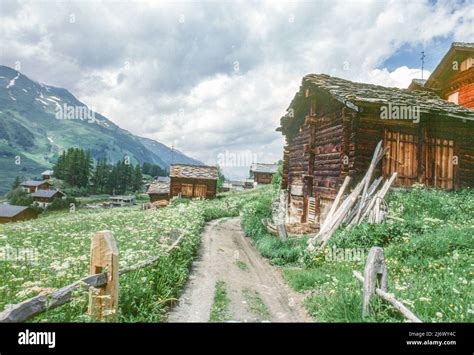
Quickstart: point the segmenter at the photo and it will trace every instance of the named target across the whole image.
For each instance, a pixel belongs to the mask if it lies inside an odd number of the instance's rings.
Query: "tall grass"
[[[278,237],[270,234],[262,223],[262,219],[271,217],[271,205],[272,201],[276,196],[273,189],[269,187],[264,189],[260,189],[261,194],[243,206],[241,217],[243,229],[247,236],[251,237],[257,250],[265,257],[269,259],[274,265],[285,265],[298,263],[305,245],[305,241],[301,239],[289,239],[285,241],[281,241]]]
[[[474,260],[474,192],[469,189],[457,192],[448,192],[416,187],[411,190],[390,193],[388,199],[390,214],[398,218],[379,225],[362,224],[346,232],[339,230],[328,243],[329,248],[362,248],[367,252],[373,246],[384,247],[389,276],[389,290],[425,322],[473,322],[474,309],[472,260]],[[267,192],[267,196],[262,196],[245,207],[243,217],[243,225],[246,233],[254,239],[257,249],[274,263],[285,267],[283,274],[288,283],[295,289],[306,294],[306,308],[316,320],[330,322],[403,322],[402,316],[384,301],[375,298],[372,305],[373,312],[370,317],[362,318],[361,283],[352,276],[352,270],[362,271],[366,260],[336,260],[328,258],[327,252],[316,255],[306,255],[304,239],[282,242],[267,233],[260,220],[271,215],[270,207],[274,194]],[[303,255],[305,264],[299,262]]]
[[[92,211],[79,209],[76,213],[56,212],[36,220],[0,226],[0,247],[11,246],[21,248],[31,248],[38,253],[38,261],[34,263],[18,261],[7,261],[0,263],[0,308],[4,308],[8,304],[18,303],[41,292],[47,292],[66,285],[87,275],[90,243],[90,237],[94,232],[105,229],[111,230],[119,244],[119,258],[120,268],[133,265],[140,261],[161,254],[159,261],[152,265],[120,277],[119,309],[116,320],[122,322],[154,322],[163,320],[169,307],[178,297],[189,275],[191,265],[200,244],[202,231],[207,221],[220,217],[238,216],[241,207],[255,196],[254,192],[238,194],[231,194],[212,200],[201,201],[197,200],[178,203],[166,208],[155,211],[142,211],[137,208],[124,208],[109,210]],[[34,318],[33,322],[91,322],[87,315],[88,292],[79,290],[74,294],[72,302]],[[184,231],[184,237],[178,248],[172,251],[169,255],[163,252],[164,247],[172,243],[176,231]]]

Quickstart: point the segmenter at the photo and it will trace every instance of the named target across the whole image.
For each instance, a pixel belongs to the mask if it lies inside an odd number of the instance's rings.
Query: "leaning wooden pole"
[[[360,205],[355,218],[355,223],[358,223],[364,205],[366,201],[365,201],[367,194],[368,189],[371,182],[372,177],[377,164],[378,164],[380,152],[382,148],[383,140],[381,140],[377,145],[374,152],[371,163],[367,172],[367,178],[364,185],[362,196],[360,201]]]
[[[395,298],[393,294],[384,291],[379,288],[375,288],[375,293],[383,299],[391,304],[407,319],[411,322],[416,323],[422,323],[422,321],[402,303]],[[354,270],[353,272],[354,277],[363,283],[364,279],[360,272]]]
[[[372,247],[369,252],[366,263],[363,277],[358,271],[353,271],[353,275],[361,282],[363,283],[363,305],[362,314],[364,318],[370,314],[370,304],[371,300],[375,294],[379,296],[393,305],[398,310],[409,320],[412,322],[421,323],[421,320],[417,317],[407,308],[391,294],[387,292],[388,276],[384,255],[384,250],[380,247]]]
[[[117,314],[118,306],[119,277],[118,262],[118,250],[117,245],[112,233],[109,231],[102,231],[97,233],[92,237],[90,263],[90,274],[98,274],[103,272],[107,272],[107,285],[97,289],[91,288],[89,292],[89,308],[88,312],[91,317],[98,321],[110,321],[114,320]]]
[[[330,221],[340,203],[341,199],[345,192],[350,182],[351,178],[350,176],[346,176],[342,185],[339,190],[337,195],[321,227],[320,230],[325,230],[329,221]]]

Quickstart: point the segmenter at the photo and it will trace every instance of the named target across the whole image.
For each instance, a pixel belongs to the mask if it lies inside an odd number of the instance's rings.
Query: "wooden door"
[[[184,182],[181,186],[181,193],[183,197],[193,197],[193,184],[184,184]]]
[[[454,155],[455,145],[453,140],[434,138],[429,137],[426,142],[427,143],[425,160],[426,172],[426,185],[449,190],[454,188],[454,173],[455,175]]]
[[[383,168],[383,174],[385,178],[390,177],[394,172],[398,172],[398,175],[395,184],[409,186],[417,182],[419,161],[418,160],[418,136],[385,130],[384,146],[390,148],[384,159]]]
[[[207,194],[207,185],[203,184],[196,184],[194,188],[194,196],[197,197],[203,197],[205,198]]]

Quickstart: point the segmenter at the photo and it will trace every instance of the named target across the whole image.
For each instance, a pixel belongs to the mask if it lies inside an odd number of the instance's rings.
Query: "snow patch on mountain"
[[[19,78],[20,74],[19,72],[17,75],[17,76],[10,80],[9,84],[6,87],[6,89],[10,89],[9,88],[14,86],[17,79]]]

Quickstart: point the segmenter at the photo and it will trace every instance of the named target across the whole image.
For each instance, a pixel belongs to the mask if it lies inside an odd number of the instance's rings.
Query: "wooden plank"
[[[343,182],[333,203],[332,204],[331,208],[326,217],[321,227],[322,230],[326,228],[327,225],[327,221],[331,219],[336,209],[339,205],[340,201],[346,190],[350,182],[351,178],[350,176],[346,176]]]
[[[356,224],[359,220],[362,212],[362,208],[365,202],[365,200],[367,196],[367,191],[371,182],[373,174],[373,173],[378,162],[380,153],[382,148],[383,141],[381,139],[377,145],[374,152],[373,158],[370,165],[366,175],[367,177],[364,184],[361,200],[360,208],[359,208],[355,218],[355,219]]]
[[[96,233],[92,238],[90,264],[90,274],[96,274],[107,270],[107,284],[98,289],[91,289],[89,292],[89,305],[88,314],[97,320],[105,320],[110,321],[116,318],[118,307],[119,276],[118,271],[118,247],[111,231],[102,231]]]
[[[31,298],[6,309],[0,313],[0,323],[21,322],[27,321],[35,316],[48,310],[56,308],[70,301],[73,292],[79,289],[87,289],[90,287],[101,287],[107,284],[107,273],[100,273],[102,274],[90,275],[71,284],[57,290],[47,295],[41,295]]]
[[[102,287],[106,285],[108,280],[107,272],[98,274],[90,275],[46,295],[39,295],[12,306],[0,313],[0,323],[19,322],[24,322],[44,312],[58,307],[70,301],[74,292],[79,289],[87,290],[91,287]],[[160,255],[130,267],[120,270],[119,275],[127,273],[155,263],[160,257]],[[170,252],[178,246],[184,235],[182,234],[166,251]]]
[[[387,282],[388,278],[383,249],[380,247],[372,247],[369,252],[364,270],[363,289],[363,309],[362,313],[364,317],[368,316],[370,314],[369,309],[371,299],[375,293],[375,289],[378,288],[386,292],[387,288]]]
[[[376,288],[375,293],[383,299],[388,302],[403,315],[407,319],[411,322],[416,323],[422,323],[422,321],[402,303],[395,298],[394,295],[380,289],[381,288]],[[363,283],[364,279],[362,275],[358,271],[353,271],[353,274],[356,279]]]

